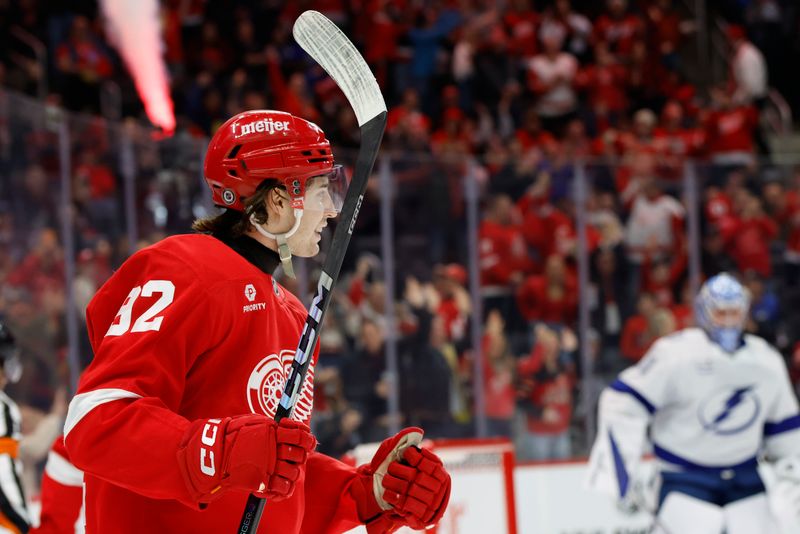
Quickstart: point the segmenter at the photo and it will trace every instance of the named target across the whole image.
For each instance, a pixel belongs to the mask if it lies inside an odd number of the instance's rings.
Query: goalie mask
[[[733,277],[725,272],[711,278],[704,283],[695,301],[695,312],[697,325],[704,329],[711,339],[723,348],[727,352],[731,353],[735,351],[741,346],[743,329],[747,318],[750,304],[750,295],[746,288]]]
[[[3,371],[7,380],[12,383],[18,382],[21,377],[22,371],[22,367],[19,355],[19,350],[13,336],[5,324],[0,321],[0,362],[2,362]]]
[[[288,232],[276,235],[269,232],[260,224],[252,223],[259,233],[276,240],[286,275],[293,276],[291,253],[287,240],[298,230],[304,210],[333,210],[338,213],[342,206],[348,184],[341,165],[335,165],[329,142],[324,133],[317,125],[285,112],[266,110],[256,110],[241,113],[231,118],[219,128],[210,141],[204,164],[204,177],[211,190],[213,202],[218,206],[244,212],[246,199],[253,194],[261,183],[270,179],[277,180],[285,189],[290,197],[295,216],[294,226]],[[312,178],[325,178],[327,185],[325,198],[306,199],[306,186]]]

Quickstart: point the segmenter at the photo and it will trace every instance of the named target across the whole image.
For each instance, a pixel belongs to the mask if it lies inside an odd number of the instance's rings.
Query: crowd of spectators
[[[655,338],[692,324],[690,264],[694,257],[704,277],[726,270],[740,274],[755,297],[748,330],[767,337],[786,355],[795,385],[800,380],[800,317],[791,313],[800,298],[800,166],[774,165],[758,113],[764,108],[767,83],[786,57],[774,53],[774,19],[797,21],[790,2],[756,0],[725,27],[731,75],[704,88],[691,84],[693,20],[676,1],[658,0],[589,2],[513,0],[500,9],[492,2],[334,1],[302,3],[327,13],[361,46],[385,93],[389,112],[383,157],[391,158],[397,255],[393,332],[387,323],[385,267],[379,258],[380,207],[374,179],[360,216],[350,255],[320,338],[321,357],[315,376],[315,427],[322,451],[338,455],[360,442],[381,440],[393,424],[421,424],[432,438],[475,435],[475,391],[482,391],[489,435],[512,437],[519,459],[563,458],[584,452],[580,431],[598,390],[581,379],[589,363],[600,385],[642,357]],[[48,76],[47,105],[4,93],[0,107],[0,312],[23,343],[27,376],[13,392],[26,406],[47,411],[56,388],[68,380],[66,316],[81,314],[94,292],[129,253],[170,233],[187,231],[192,218],[205,210],[199,176],[203,139],[228,117],[244,109],[275,107],[317,122],[333,141],[339,159],[349,163],[358,144],[358,124],[335,85],[292,43],[290,27],[301,5],[270,1],[163,0],[161,17],[178,127],[174,138],[156,140],[133,118],[111,123],[96,117],[106,81],[120,86],[124,116],[142,115],[133,86],[103,32],[94,2],[0,1],[0,83],[32,95],[43,76]],[[480,299],[469,296],[465,177],[469,172],[479,187],[481,218],[478,234]],[[62,190],[58,131],[53,126],[59,107],[91,114],[72,116],[68,189]],[[11,41],[11,27],[20,27],[46,43],[50,63],[44,71]],[[399,377],[396,383],[386,369],[387,343],[396,343]],[[478,312],[483,326],[479,352],[471,344],[470,317]],[[401,421],[390,420],[389,397],[394,383],[399,389]],[[588,185],[584,206],[575,198],[579,159]],[[689,205],[685,179],[692,162],[698,205]],[[584,252],[589,258],[589,284],[579,288],[578,262]],[[697,243],[688,240],[691,209],[697,209],[700,223]],[[581,298],[588,309],[588,331],[578,328]],[[67,245],[62,217],[66,209],[74,225]],[[66,255],[77,259],[70,284],[66,284]],[[474,376],[476,354],[481,353],[482,384]],[[91,356],[82,337],[79,348],[83,365]],[[303,298],[308,289],[285,280]],[[124,198],[134,198],[135,213],[128,212]],[[577,225],[577,212],[584,214],[585,232]]]

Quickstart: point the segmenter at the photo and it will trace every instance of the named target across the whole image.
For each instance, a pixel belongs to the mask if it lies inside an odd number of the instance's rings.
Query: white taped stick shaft
[[[296,41],[334,80],[344,93],[354,110],[360,127],[382,112],[386,111],[386,106],[377,82],[365,61],[353,44],[333,22],[317,11],[310,10],[300,14],[293,27],[293,34]]]

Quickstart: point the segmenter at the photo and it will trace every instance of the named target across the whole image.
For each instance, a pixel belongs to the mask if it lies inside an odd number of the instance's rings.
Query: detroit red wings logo
[[[295,350],[282,350],[279,355],[272,354],[261,360],[251,373],[247,386],[247,397],[251,413],[263,413],[270,417],[274,417],[294,355]],[[314,367],[312,363],[309,367],[304,386],[295,406],[292,416],[292,420],[308,423],[311,416],[313,405],[313,389]]]

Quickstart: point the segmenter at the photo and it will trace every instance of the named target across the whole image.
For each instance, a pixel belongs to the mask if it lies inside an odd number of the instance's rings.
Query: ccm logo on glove
[[[184,435],[177,453],[179,465],[189,492],[194,501],[202,503],[211,501],[230,488],[259,494],[271,500],[282,500],[292,495],[297,481],[301,478],[309,454],[316,447],[316,441],[306,425],[285,418],[279,423],[263,415],[244,415],[230,418],[200,420],[192,422]]]
[[[214,464],[214,452],[206,447],[213,447],[215,443],[219,426],[218,425],[222,421],[219,419],[209,419],[204,428],[201,438],[201,442],[205,447],[200,448],[200,468],[201,472],[209,476],[214,476],[216,472]]]

